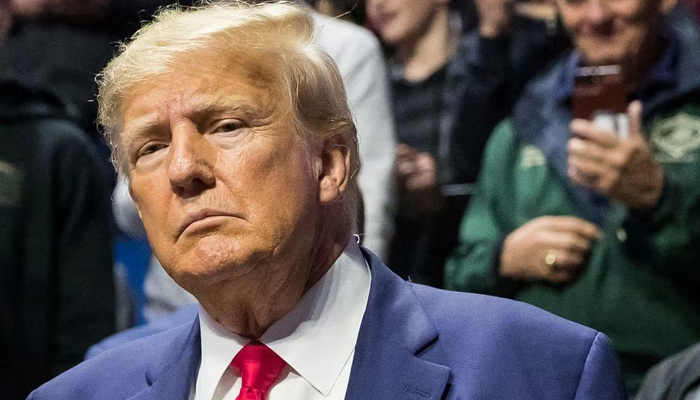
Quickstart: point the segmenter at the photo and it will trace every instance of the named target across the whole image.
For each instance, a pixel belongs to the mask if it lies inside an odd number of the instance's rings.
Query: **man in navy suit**
[[[202,304],[196,320],[101,353],[36,390],[30,399],[195,399],[279,400],[350,399],[624,399],[618,363],[606,336],[521,303],[475,295],[447,292],[402,281],[354,240],[359,194],[355,180],[359,169],[356,134],[338,71],[330,58],[313,43],[313,21],[304,9],[284,3],[258,5],[212,4],[189,10],[164,10],[134,37],[104,71],[100,85],[100,119],[111,142],[118,167],[129,179],[130,189],[154,251],[167,273]]]

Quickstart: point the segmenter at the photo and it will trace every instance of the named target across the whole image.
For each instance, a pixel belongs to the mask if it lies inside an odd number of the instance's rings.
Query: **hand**
[[[654,207],[658,202],[662,192],[664,181],[663,167],[654,157],[651,149],[642,134],[642,107],[640,102],[635,101],[628,107],[629,129],[629,137],[625,139],[618,138],[615,132],[597,130],[591,121],[576,119],[571,122],[571,130],[574,135],[569,141],[567,146],[569,154],[568,173],[570,179],[624,204],[631,210],[642,210]]]
[[[515,0],[476,0],[476,6],[479,17],[479,31],[481,36],[487,38],[493,38],[498,36],[504,32],[509,28],[514,12]]]
[[[425,152],[420,152],[413,148],[405,144],[398,144],[395,162],[396,172],[400,189],[406,192],[408,199],[413,202],[422,212],[429,213],[439,210],[441,201],[437,181],[436,163],[432,156]]]
[[[426,190],[437,185],[436,167],[435,162],[431,155],[424,152],[420,152],[405,144],[399,144],[397,147],[396,161],[395,162],[397,174],[404,187],[410,191]]]
[[[509,234],[504,241],[499,272],[502,277],[524,281],[547,281],[557,283],[567,283],[575,280],[584,268],[593,242],[601,237],[600,231],[594,224],[576,217],[560,216],[542,216],[534,219]]]

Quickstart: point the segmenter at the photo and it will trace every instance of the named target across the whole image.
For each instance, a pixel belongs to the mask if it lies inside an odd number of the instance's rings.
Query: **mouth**
[[[179,226],[177,237],[182,236],[188,228],[194,227],[205,224],[210,220],[219,219],[219,217],[229,218],[232,217],[236,218],[240,218],[239,215],[227,212],[211,209],[203,209],[196,212],[188,214],[183,223]]]

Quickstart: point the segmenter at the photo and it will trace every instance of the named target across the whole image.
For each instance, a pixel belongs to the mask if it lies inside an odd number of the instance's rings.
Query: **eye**
[[[162,143],[148,143],[141,148],[137,154],[137,157],[140,157],[155,153],[157,151],[162,149],[166,147],[166,145]]]
[[[231,133],[236,131],[244,127],[244,123],[239,120],[225,120],[220,122],[214,126],[213,133]]]

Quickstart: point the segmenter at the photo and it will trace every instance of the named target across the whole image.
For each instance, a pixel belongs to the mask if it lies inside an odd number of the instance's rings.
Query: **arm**
[[[626,399],[627,397],[622,381],[619,362],[616,356],[610,340],[603,333],[598,333],[594,339],[586,359],[575,397],[575,400],[617,400]]]
[[[689,164],[664,164],[665,186],[660,202],[648,212],[629,212],[623,226],[629,237],[624,244],[629,255],[639,251],[639,247],[647,249],[652,266],[661,272],[674,278],[694,291],[700,284],[700,270],[697,266],[697,261],[700,257],[700,191],[696,184],[700,178],[697,161]],[[695,150],[696,161],[700,156],[700,151]]]
[[[634,102],[629,106],[630,133],[627,139],[618,138],[615,133],[596,129],[590,121],[574,120],[571,125],[572,131],[577,135],[569,141],[569,174],[571,179],[611,198],[625,206],[626,217],[622,225],[627,236],[622,245],[629,257],[654,268],[691,289],[700,284],[700,271],[697,267],[697,260],[700,255],[700,190],[697,185],[700,148],[692,145],[692,138],[674,138],[674,132],[697,129],[691,125],[700,126],[700,118],[686,113],[675,113],[686,120],[678,120],[674,115],[651,127],[651,134],[647,140],[642,124],[640,102]],[[678,127],[674,121],[682,121]]]
[[[114,332],[115,322],[114,278],[112,266],[111,207],[108,188],[98,170],[97,161],[85,141],[66,135],[55,153],[58,178],[61,184],[56,187],[56,198],[59,215],[63,217],[57,229],[58,234],[56,252],[56,287],[54,296],[53,349],[52,374],[57,374],[80,362],[89,346]]]

